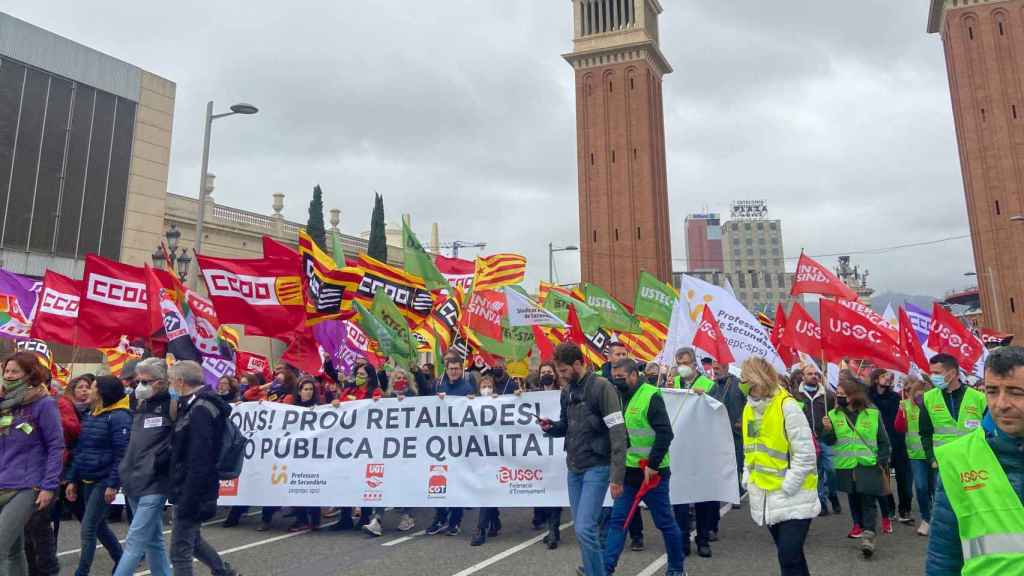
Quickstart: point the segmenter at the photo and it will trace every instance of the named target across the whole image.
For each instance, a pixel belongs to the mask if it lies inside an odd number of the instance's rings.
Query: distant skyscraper
[[[671,251],[666,172],[665,145],[662,97],[662,76],[673,71],[659,48],[658,18],[662,10],[659,0],[571,0],[574,18],[573,51],[563,57],[575,68],[581,268],[582,280],[600,285],[624,302],[632,303],[640,271],[646,271],[667,282],[671,279]]]
[[[1014,218],[1024,216],[1024,96],[1021,89],[1024,70],[1024,0],[931,0],[927,31],[941,34],[944,47],[977,276],[979,284],[984,326],[1002,332],[1024,336],[1024,224]]]
[[[724,271],[722,236],[719,214],[690,214],[685,221],[685,228],[687,259],[686,268],[690,271]]]

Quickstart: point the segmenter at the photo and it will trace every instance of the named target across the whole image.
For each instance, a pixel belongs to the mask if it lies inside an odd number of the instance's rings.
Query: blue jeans
[[[110,528],[107,522],[109,506],[105,499],[105,493],[106,487],[100,483],[89,483],[81,482],[78,497],[82,499],[84,506],[84,511],[80,531],[81,548],[79,565],[75,576],[88,576],[94,559],[97,539],[99,539],[110,553],[115,564],[119,562],[123,552],[117,537]]]
[[[684,560],[682,542],[682,533],[676,522],[670,500],[668,482],[663,482],[646,494],[643,499],[651,513],[655,526],[662,532],[667,556],[667,575],[683,574]],[[625,543],[625,530],[623,526],[639,488],[628,485],[623,486],[623,494],[614,501],[604,555],[605,566],[608,574],[613,574]]]
[[[926,460],[912,460],[910,461],[914,487],[916,497],[922,520],[929,522],[931,521],[931,507],[936,485],[936,471],[932,469],[930,463]]]
[[[145,555],[149,568],[154,576],[171,576],[172,570],[165,547],[162,526],[162,515],[166,499],[165,495],[148,495],[137,498],[129,498],[128,502],[134,514],[124,545],[124,552],[113,576],[131,576]]]
[[[819,442],[820,452],[817,458],[818,478],[818,495],[823,508],[825,507],[829,500],[837,498],[836,477],[832,459],[833,451],[831,447],[823,443]]]
[[[571,508],[577,540],[580,547],[585,576],[606,576],[604,561],[598,537],[599,524],[604,498],[609,486],[610,466],[594,466],[579,473],[569,470],[567,480]]]

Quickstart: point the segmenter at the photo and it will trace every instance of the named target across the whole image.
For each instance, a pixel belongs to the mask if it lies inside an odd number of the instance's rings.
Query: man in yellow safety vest
[[[964,436],[935,448],[940,480],[933,509],[925,572],[929,576],[1005,576],[1022,573],[1024,565],[1024,416],[1024,347],[1005,347],[993,351],[985,363],[985,394],[995,427],[991,431],[979,426]]]

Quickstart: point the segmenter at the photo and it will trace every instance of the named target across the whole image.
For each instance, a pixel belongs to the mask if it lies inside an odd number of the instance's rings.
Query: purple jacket
[[[49,395],[15,411],[13,422],[6,434],[0,435],[0,489],[17,489],[38,488],[51,491],[58,490],[65,444],[57,402]],[[25,434],[26,427],[18,427],[24,423],[31,427],[31,433]]]

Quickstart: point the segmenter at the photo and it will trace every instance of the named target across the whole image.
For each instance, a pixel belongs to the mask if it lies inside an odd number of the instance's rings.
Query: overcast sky
[[[286,217],[304,222],[313,184],[323,185],[326,208],[341,208],[344,232],[356,234],[368,229],[374,188],[384,195],[387,221],[398,224],[402,213],[412,213],[414,228],[426,244],[431,222],[440,222],[442,240],[487,241],[487,252],[516,251],[529,257],[530,283],[547,275],[547,243],[576,244],[578,228],[573,71],[560,55],[571,50],[571,5],[565,0],[449,0],[429,2],[298,2],[177,0],[157,4],[95,0],[0,0],[1,10],[177,82],[177,94],[169,190],[195,196],[198,178],[204,105],[213,98],[221,109],[241,100],[261,107],[258,116],[226,118],[215,123],[211,171],[217,175],[217,202],[269,214],[274,191],[286,193]],[[924,32],[929,0],[839,2],[738,0],[663,0],[662,48],[675,70],[664,82],[669,187],[675,271],[686,269],[683,224],[686,213],[706,210],[726,212],[732,199],[767,199],[771,217],[782,218],[786,256],[795,259],[803,247],[811,255],[879,248],[967,234],[968,230],[943,53],[939,38]],[[974,268],[968,239],[853,258],[869,269],[875,289],[935,295],[970,283],[962,274]],[[579,267],[575,254],[556,255],[559,282],[578,281]]]

